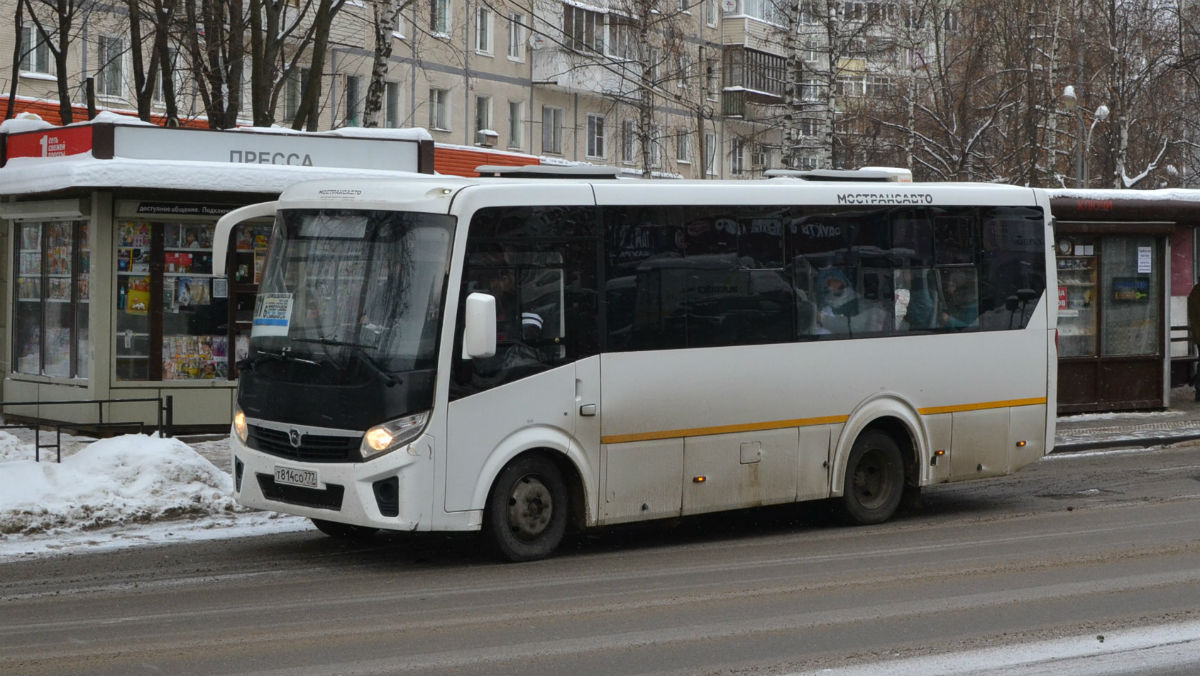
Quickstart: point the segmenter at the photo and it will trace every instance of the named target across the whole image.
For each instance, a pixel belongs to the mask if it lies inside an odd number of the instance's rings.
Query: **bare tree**
[[[294,129],[306,129],[313,132],[319,129],[320,100],[323,81],[323,66],[329,45],[329,40],[333,19],[344,4],[346,0],[319,0],[312,22],[311,39],[306,39],[304,43],[311,49],[311,60],[313,67],[309,69],[307,77],[302,87],[301,100],[293,124]]]
[[[244,42],[245,24],[244,8],[240,0],[183,0],[185,20],[182,39],[189,53],[193,71],[198,81],[198,88],[211,128],[226,129],[236,126],[241,107],[242,72],[245,56]]]
[[[374,46],[371,75],[363,111],[364,127],[380,127],[380,115],[382,111],[388,65],[391,56],[394,37],[400,13],[411,4],[411,0],[370,0],[373,22]]]
[[[85,22],[91,7],[91,2],[72,0],[19,0],[19,4],[25,7],[24,15],[32,22],[38,37],[47,47],[55,65],[55,70],[60,119],[64,125],[73,122],[73,115],[68,77],[70,73],[68,59],[70,45],[75,38],[74,33],[79,25]],[[18,43],[22,34],[18,31]]]
[[[130,51],[134,80],[134,90],[138,117],[144,121],[150,121],[153,108],[153,101],[157,86],[166,84],[169,80],[160,78],[165,62],[169,60],[168,42],[178,0],[126,0],[129,21]],[[149,28],[149,45],[145,44],[144,28]],[[148,46],[148,60],[145,52]]]
[[[1111,185],[1116,188],[1135,188],[1161,166],[1169,148],[1178,140],[1169,111],[1164,108],[1175,96],[1162,96],[1172,90],[1171,65],[1175,57],[1173,36],[1178,32],[1171,24],[1175,15],[1161,12],[1163,3],[1156,0],[1107,0],[1098,8],[1099,50],[1104,69],[1106,102],[1111,111],[1106,136],[1110,148],[1104,169],[1111,171]]]

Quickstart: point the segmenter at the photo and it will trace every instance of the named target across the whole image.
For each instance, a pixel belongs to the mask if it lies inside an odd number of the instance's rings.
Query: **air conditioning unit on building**
[[[498,132],[488,129],[482,129],[476,132],[476,141],[477,145],[485,147],[493,147],[497,144],[498,138]]]

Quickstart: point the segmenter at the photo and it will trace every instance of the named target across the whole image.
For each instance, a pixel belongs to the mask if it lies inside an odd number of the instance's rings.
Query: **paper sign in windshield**
[[[293,297],[291,293],[264,293],[257,297],[251,335],[255,337],[276,336],[287,336],[292,309]]]

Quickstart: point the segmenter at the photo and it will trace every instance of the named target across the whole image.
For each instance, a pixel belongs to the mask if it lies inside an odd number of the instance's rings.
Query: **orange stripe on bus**
[[[607,444],[692,437],[752,431],[759,431],[826,424],[843,423],[849,418],[845,415],[740,424],[675,430],[669,430],[609,436],[602,437],[601,442]]]
[[[600,442],[604,444],[612,444],[704,436],[753,431],[760,431],[829,424],[837,424],[846,422],[850,416],[844,415],[818,417],[706,427],[603,436]],[[1046,404],[1046,397],[1040,397],[927,408],[919,409],[920,415],[928,415],[948,413]]]
[[[1046,404],[1048,400],[1044,397],[1007,400],[958,405],[923,408],[917,411],[922,415],[929,415],[949,413],[1014,407]]]

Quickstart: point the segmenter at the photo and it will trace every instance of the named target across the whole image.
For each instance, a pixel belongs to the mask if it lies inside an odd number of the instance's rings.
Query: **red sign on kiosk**
[[[93,148],[93,125],[81,125],[10,134],[7,139],[6,160],[21,157],[47,158],[54,157],[63,157],[91,152]]]

